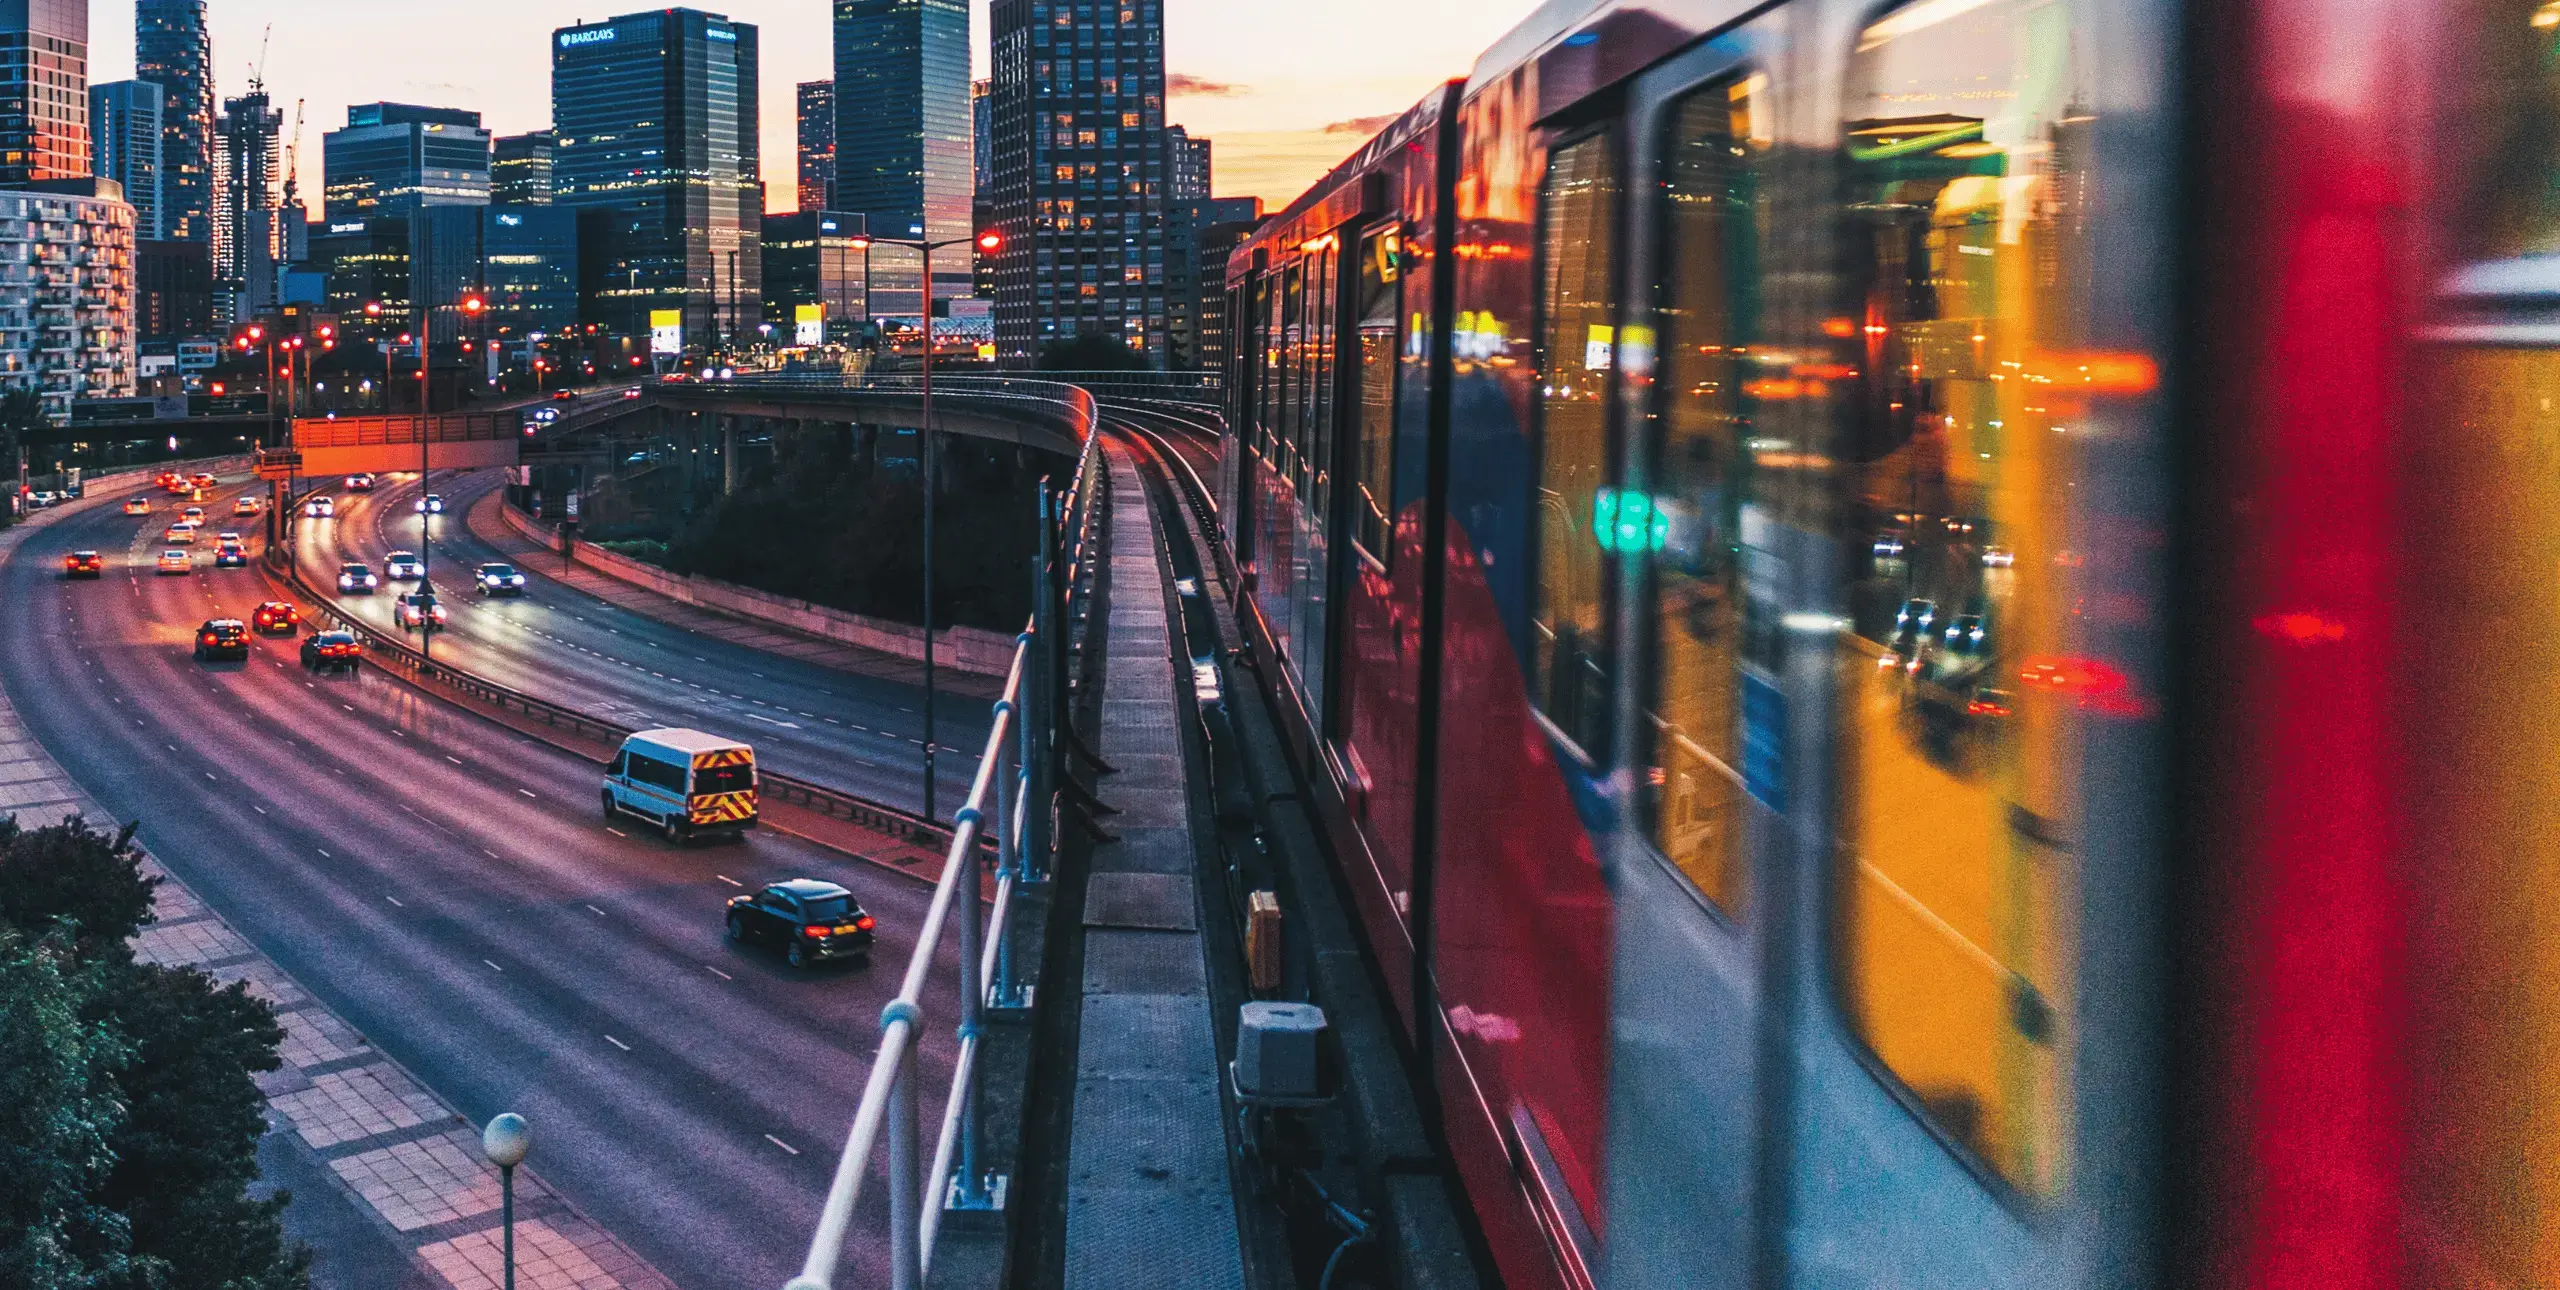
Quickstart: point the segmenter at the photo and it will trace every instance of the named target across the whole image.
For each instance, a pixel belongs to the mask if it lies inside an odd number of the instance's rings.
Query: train
[[[2560,0],[1552,0],[1262,225],[1225,266],[1231,335],[1219,526],[1244,622],[1498,1279],[1514,1287],[2560,1287],[2560,924],[2543,912],[2560,874],[2560,570],[2560,361]]]

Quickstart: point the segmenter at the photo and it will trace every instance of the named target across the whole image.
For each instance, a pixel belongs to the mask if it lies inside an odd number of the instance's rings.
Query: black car
[[[362,647],[352,632],[340,630],[318,632],[306,638],[301,645],[300,654],[302,665],[315,672],[326,671],[355,670],[361,663]]]
[[[214,619],[203,622],[196,634],[193,655],[197,662],[225,659],[246,661],[249,653],[248,630],[245,622],[235,619]]]
[[[787,961],[795,968],[807,968],[825,959],[849,958],[867,964],[874,937],[875,920],[862,909],[847,888],[814,879],[797,879],[770,885],[755,894],[733,897],[728,903],[726,916],[727,938],[736,943],[760,940],[781,942]]]

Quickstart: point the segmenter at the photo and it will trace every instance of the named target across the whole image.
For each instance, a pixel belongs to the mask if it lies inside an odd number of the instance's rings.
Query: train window
[[[2055,356],[2081,348],[2094,118],[2080,102],[2069,0],[1921,1],[1870,22],[1856,45],[1845,102],[1842,231],[1847,313],[1826,327],[1845,347],[1840,522],[1848,616],[1838,682],[1835,906],[1838,983],[1851,1026],[1932,1124],[2028,1197],[2052,1197],[2064,1179],[2070,1061],[2074,791],[2087,714],[2103,710],[2108,670],[2070,652],[2085,545],[2069,531],[2080,448],[2053,386]]]
[[[1355,454],[1354,539],[1362,550],[1382,565],[1391,562],[1390,534],[1393,505],[1393,457],[1396,422],[1397,367],[1399,360],[1398,328],[1402,310],[1401,233],[1392,227],[1364,237],[1359,255],[1358,396]]]
[[[1740,528],[1747,483],[1742,385],[1750,351],[1742,293],[1754,289],[1758,202],[1754,170],[1766,128],[1751,115],[1766,78],[1754,76],[1693,90],[1669,107],[1657,198],[1663,269],[1656,296],[1650,494],[1623,491],[1614,502],[1621,531],[1641,536],[1652,552],[1651,720],[1637,734],[1650,744],[1646,817],[1655,844],[1717,907],[1739,913],[1748,880],[1742,853]],[[1641,364],[1632,347],[1626,363],[1633,381]]]
[[[1283,345],[1282,300],[1273,278],[1266,276],[1257,280],[1256,291],[1262,348],[1263,371],[1258,394],[1261,409],[1258,424],[1258,446],[1266,462],[1277,468],[1278,459],[1275,442],[1278,432],[1282,383]]]
[[[1320,250],[1308,260],[1307,305],[1307,408],[1303,494],[1312,526],[1321,533],[1328,511],[1333,440],[1333,350],[1335,326],[1336,238],[1326,237]]]
[[[1300,468],[1299,437],[1305,399],[1303,310],[1304,286],[1302,267],[1292,266],[1285,274],[1282,292],[1282,361],[1280,415],[1275,431],[1279,451],[1273,466],[1282,479],[1297,481]],[[1303,496],[1303,482],[1299,480],[1299,492]]]
[[[1607,434],[1609,380],[1616,354],[1613,255],[1619,186],[1612,135],[1600,132],[1557,148],[1552,154],[1544,192],[1541,367],[1537,393],[1541,435],[1535,529],[1538,545],[1532,621],[1532,699],[1547,718],[1587,756],[1595,759],[1607,749],[1609,671],[1606,568],[1600,537],[1612,526],[1598,512],[1610,469]]]

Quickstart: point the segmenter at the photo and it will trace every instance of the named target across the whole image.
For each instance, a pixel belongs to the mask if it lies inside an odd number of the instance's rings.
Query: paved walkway
[[[270,1139],[285,1137],[309,1167],[294,1172],[334,1179],[336,1194],[297,1193],[287,1224],[371,1233],[364,1250],[318,1249],[314,1283],[378,1290],[394,1285],[447,1285],[460,1290],[495,1290],[501,1283],[499,1178],[481,1156],[478,1131],[261,954],[154,859],[145,858],[144,869],[159,879],[155,921],[136,934],[135,953],[142,962],[198,968],[223,983],[239,981],[274,1007],[285,1032],[278,1070],[258,1077],[269,1100]],[[604,1230],[578,1213],[526,1169],[517,1173],[517,1285],[524,1290],[673,1290],[672,1284]],[[0,809],[32,830],[76,816],[110,828],[114,818],[78,787],[26,729],[5,693],[0,693]],[[75,503],[0,533],[0,561],[5,561],[33,527],[88,506]],[[295,1213],[314,1206],[351,1207],[365,1222],[296,1224]],[[383,1280],[380,1266],[333,1276],[338,1264],[378,1265],[386,1253],[409,1266],[398,1281]],[[94,489],[90,505],[122,497]]]
[[[1220,1081],[1193,875],[1196,861],[1165,589],[1171,576],[1142,483],[1126,449],[1108,442],[1111,586],[1100,756],[1119,770],[1103,783],[1118,840],[1095,848],[1086,897],[1082,1011],[1069,1160],[1064,1286],[1069,1290],[1134,1290],[1141,1287],[1241,1290],[1243,1276]]]
[[[918,685],[923,681],[920,661],[826,639],[701,608],[564,559],[556,550],[526,537],[502,516],[503,488],[497,488],[466,504],[466,524],[475,539],[497,550],[523,569],[642,616],[742,646],[845,672]],[[946,666],[937,671],[936,685],[939,691],[993,700],[1002,693],[1003,677],[984,677]]]

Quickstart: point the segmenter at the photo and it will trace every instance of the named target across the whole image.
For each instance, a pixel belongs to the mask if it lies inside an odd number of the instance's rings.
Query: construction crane
[[[259,58],[251,68],[249,80],[250,91],[254,94],[262,91],[264,87],[263,72],[271,45],[272,31],[272,23],[268,23],[263,34]]]
[[[299,206],[298,187],[298,154],[303,132],[305,100],[298,97],[295,109],[293,131],[285,152],[283,193],[282,204],[287,210]]]

